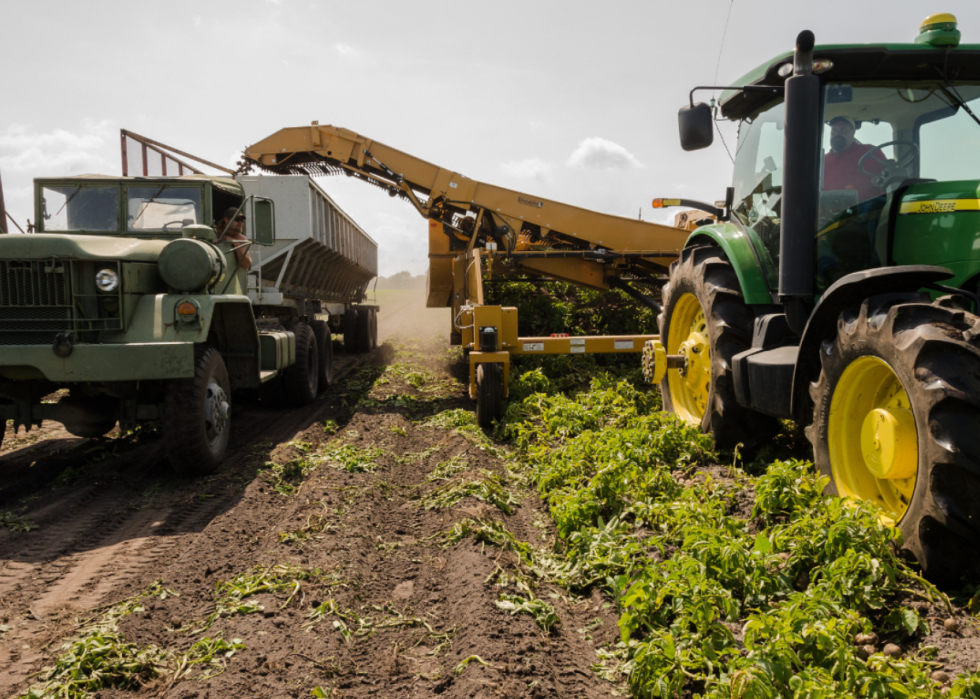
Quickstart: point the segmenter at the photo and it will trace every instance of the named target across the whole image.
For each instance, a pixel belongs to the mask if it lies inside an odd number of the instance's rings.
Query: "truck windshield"
[[[40,229],[47,232],[70,231],[118,231],[119,203],[119,191],[117,186],[59,185],[41,187],[41,214],[43,221]]]
[[[153,186],[132,186],[127,188],[127,229],[133,231],[153,231],[168,230],[176,232],[185,226],[202,222],[201,210],[202,193],[200,188],[188,187]]]

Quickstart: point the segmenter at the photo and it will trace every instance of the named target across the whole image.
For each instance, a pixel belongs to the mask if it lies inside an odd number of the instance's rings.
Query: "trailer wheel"
[[[499,363],[479,363],[476,370],[477,396],[477,405],[476,414],[478,425],[484,429],[491,429],[494,421],[499,420],[502,414],[503,372]]]
[[[777,419],[739,405],[735,397],[731,358],[750,347],[754,321],[753,314],[744,302],[735,271],[720,249],[714,246],[699,246],[683,250],[680,259],[671,264],[669,283],[663,289],[663,313],[658,317],[662,341],[668,354],[684,354],[689,362],[684,370],[668,370],[661,384],[664,407],[691,425],[700,425],[704,432],[713,434],[720,448],[733,448],[740,443],[749,449],[762,445],[778,430]]]
[[[318,391],[318,379],[320,362],[318,349],[313,331],[310,326],[302,322],[294,322],[287,326],[287,330],[294,333],[296,340],[296,362],[283,371],[281,378],[287,404],[293,406],[301,406],[309,404],[316,398]]]
[[[813,423],[807,430],[819,470],[831,479],[827,492],[879,505],[881,522],[900,528],[904,549],[916,558],[927,576],[942,584],[954,584],[961,576],[980,577],[980,397],[980,318],[961,310],[924,302],[919,294],[894,294],[872,297],[840,314],[837,335],[823,341],[820,353],[822,372],[809,391],[815,405]]]
[[[318,382],[320,390],[326,390],[333,382],[333,363],[332,338],[329,325],[326,321],[314,320],[310,325],[314,334],[317,346],[319,358]]]
[[[358,319],[359,313],[357,308],[347,308],[344,316],[343,337],[345,353],[352,354],[361,350],[358,343],[359,326]]]
[[[215,472],[225,455],[231,428],[231,388],[226,366],[219,352],[211,347],[200,347],[195,350],[195,372],[193,378],[168,381],[165,385],[162,424],[169,460],[173,468],[179,475],[187,477],[209,474]]]
[[[366,308],[362,308],[358,310],[357,326],[357,336],[358,350],[362,352],[369,352],[376,348],[376,321],[374,309]]]

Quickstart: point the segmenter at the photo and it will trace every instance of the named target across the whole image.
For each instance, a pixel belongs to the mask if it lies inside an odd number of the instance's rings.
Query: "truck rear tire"
[[[476,415],[478,425],[484,429],[491,429],[495,420],[499,420],[502,414],[503,374],[501,365],[497,363],[479,363],[477,367],[477,404]]]
[[[344,348],[346,353],[351,354],[361,351],[358,343],[359,327],[358,321],[359,311],[355,308],[347,308],[344,316],[343,335]]]
[[[296,362],[284,370],[281,377],[286,403],[291,406],[302,406],[311,403],[316,397],[318,392],[319,358],[319,353],[313,331],[310,326],[302,322],[296,322],[287,326],[287,330],[294,333],[296,340]]]
[[[376,318],[374,309],[366,308],[358,309],[357,328],[357,338],[358,350],[361,352],[369,352],[376,348],[377,344],[376,325]]]
[[[162,424],[169,460],[174,470],[181,476],[189,477],[210,474],[217,470],[226,453],[231,427],[231,388],[226,366],[219,352],[211,347],[198,347],[195,351],[195,372],[193,378],[169,381],[165,384]]]
[[[903,535],[903,547],[917,560],[927,576],[939,584],[954,585],[963,577],[980,578],[980,414],[980,319],[974,314],[925,302],[919,294],[891,294],[869,298],[839,315],[837,335],[824,340],[820,349],[821,375],[809,388],[815,405],[813,423],[806,431],[813,446],[816,466],[829,478],[828,493],[876,503],[882,510],[881,521],[898,527]]]
[[[333,369],[332,362],[333,358],[332,343],[332,337],[329,325],[326,321],[314,320],[310,325],[313,331],[318,349],[319,361],[318,378],[319,390],[324,391],[333,383]]]
[[[661,384],[664,409],[675,414],[687,423],[700,426],[705,433],[712,433],[719,448],[730,449],[739,444],[750,450],[762,445],[778,430],[778,420],[740,405],[735,398],[732,357],[750,348],[755,318],[744,301],[737,276],[731,264],[718,247],[711,245],[683,249],[680,259],[671,264],[669,283],[663,289],[663,313],[658,317],[662,342],[669,355],[683,354],[689,358],[686,370],[669,369]]]

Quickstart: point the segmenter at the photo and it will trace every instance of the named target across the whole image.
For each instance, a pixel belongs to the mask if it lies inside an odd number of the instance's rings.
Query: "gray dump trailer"
[[[368,351],[377,346],[377,306],[365,303],[365,293],[370,283],[376,279],[378,267],[377,243],[308,176],[259,176],[237,177],[247,195],[269,199],[275,203],[276,241],[272,247],[255,249],[248,285],[248,295],[258,310],[292,307],[299,316],[326,321],[332,333],[343,334],[345,349],[350,352]]]

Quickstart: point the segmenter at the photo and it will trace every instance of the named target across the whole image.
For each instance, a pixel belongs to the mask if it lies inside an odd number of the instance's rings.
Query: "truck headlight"
[[[113,292],[118,288],[119,280],[117,272],[109,268],[103,269],[96,273],[95,278],[96,285],[98,289],[104,292]]]

